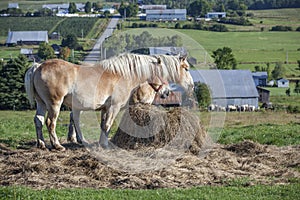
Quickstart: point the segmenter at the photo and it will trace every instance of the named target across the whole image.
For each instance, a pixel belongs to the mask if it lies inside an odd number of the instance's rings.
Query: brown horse
[[[34,120],[36,128],[37,140],[37,146],[41,148],[46,148],[42,132],[42,127],[44,123],[44,116],[48,110],[46,123],[50,137],[50,142],[55,149],[64,150],[64,147],[60,144],[55,131],[57,119],[61,105],[64,104],[72,108],[75,126],[80,139],[84,141],[79,126],[79,121],[80,111],[85,110],[101,110],[101,129],[100,144],[104,146],[108,146],[108,134],[114,119],[121,108],[125,105],[128,100],[132,90],[139,86],[140,84],[145,82],[152,83],[156,77],[160,77],[165,80],[167,79],[180,84],[188,90],[193,88],[193,81],[191,76],[188,71],[189,66],[185,58],[181,58],[173,56],[167,56],[161,55],[158,57],[144,55],[128,54],[123,55],[104,60],[92,67],[82,67],[62,60],[56,59],[45,61],[40,67],[34,66],[27,71],[25,77],[25,84],[27,93],[32,103],[35,98],[37,105],[37,110]]]

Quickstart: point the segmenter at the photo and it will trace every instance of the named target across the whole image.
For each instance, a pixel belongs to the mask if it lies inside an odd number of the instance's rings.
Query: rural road
[[[114,15],[111,19],[106,29],[97,41],[93,48],[87,56],[85,57],[84,62],[90,63],[94,63],[100,61],[100,48],[102,44],[105,39],[112,35],[113,32],[117,25],[119,18],[120,20],[120,15]]]

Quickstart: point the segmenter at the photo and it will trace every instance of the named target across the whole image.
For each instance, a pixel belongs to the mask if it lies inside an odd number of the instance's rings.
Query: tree
[[[232,49],[228,47],[223,47],[222,49],[220,48],[214,51],[212,56],[215,60],[215,63],[218,69],[236,69],[237,63],[236,58],[235,60],[234,56],[232,52]]]
[[[187,11],[187,13],[192,16],[197,17],[199,16],[204,17],[206,13],[210,11],[211,9],[211,7],[209,3],[205,0],[197,0],[193,2],[188,6]]]
[[[30,108],[30,106],[25,93],[24,82],[24,75],[26,70],[29,66],[29,64],[28,60],[25,56],[20,54],[18,57],[7,62],[7,64],[3,66],[1,70],[0,81],[0,109],[6,109],[4,110],[11,109],[25,109]]]
[[[62,47],[60,50],[60,58],[63,58],[61,59],[67,60],[69,58],[71,51],[67,46],[66,47]]]
[[[300,92],[300,86],[299,81],[297,81],[294,89],[294,93],[296,93],[298,95]]]
[[[138,13],[139,8],[137,4],[132,4],[126,5],[122,2],[124,1],[122,1],[118,10],[122,17],[133,17],[137,15]]]
[[[285,91],[287,96],[290,96],[290,91],[291,93],[290,88],[289,88]]]
[[[82,47],[78,44],[78,40],[76,36],[77,35],[72,34],[68,34],[66,38],[63,38],[61,46],[64,47],[69,47],[70,49],[74,49],[76,50],[81,48]]]
[[[84,8],[86,13],[90,13],[92,9],[92,5],[91,2],[88,1],[88,3],[87,1]]]
[[[38,56],[42,59],[46,60],[48,59],[55,58],[55,53],[52,47],[46,43],[45,42],[41,42],[43,43],[40,43],[38,51]]]
[[[298,68],[296,69],[300,70],[300,60],[297,60]]]
[[[77,8],[75,3],[70,3],[69,5],[68,12],[72,14],[72,13],[76,13],[77,12]]]
[[[285,73],[285,69],[283,65],[281,64],[283,63],[277,62],[273,71],[271,72],[273,79],[277,79],[283,77]]]
[[[199,107],[206,108],[211,102],[210,91],[207,85],[203,83],[197,82],[196,84],[195,82],[195,86],[194,88],[196,96],[197,102],[198,100]]]

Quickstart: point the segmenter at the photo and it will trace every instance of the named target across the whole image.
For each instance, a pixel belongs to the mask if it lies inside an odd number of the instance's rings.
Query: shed
[[[42,42],[44,42],[48,43],[48,31],[10,31],[8,34],[8,36],[6,42],[7,45],[22,44],[38,44]]]
[[[205,16],[206,19],[216,19],[225,18],[226,16],[226,12],[208,12]]]
[[[264,88],[258,86],[257,89],[257,90],[259,94],[259,102],[260,102],[267,105],[270,103],[270,91]]]
[[[252,75],[256,86],[260,86],[264,87],[267,86],[267,82],[268,76],[267,72],[252,72]]]
[[[32,55],[33,54],[33,50],[31,47],[30,49],[26,48],[21,48],[20,50],[20,54],[22,54],[28,56]]]
[[[198,82],[205,83],[210,88],[212,103],[223,107],[227,107],[229,105],[244,105],[246,104],[258,107],[258,101],[259,95],[253,80],[251,72],[248,70],[191,70],[190,72],[193,78],[194,82]]]
[[[8,3],[8,8],[11,9],[19,9],[19,4],[17,3]]]
[[[277,86],[277,87],[284,88],[288,88],[289,86],[289,80],[282,78],[276,80]]]
[[[167,6],[165,5],[141,5],[138,7],[142,10],[163,10],[167,9]]]
[[[185,21],[186,19],[186,13],[187,13],[186,9],[165,9],[163,10],[146,10],[146,20],[149,21]]]

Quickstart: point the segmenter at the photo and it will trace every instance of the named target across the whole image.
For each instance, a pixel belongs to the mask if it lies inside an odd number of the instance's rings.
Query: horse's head
[[[194,82],[190,73],[189,70],[190,67],[188,62],[187,61],[187,57],[185,56],[178,56],[179,61],[180,65],[179,70],[179,79],[177,83],[181,85],[188,93],[189,95],[193,93],[194,87]]]
[[[170,88],[168,82],[166,81],[161,77],[155,76],[151,82],[148,82],[149,84],[155,92],[159,94],[160,98],[166,98],[168,97],[170,92]]]

